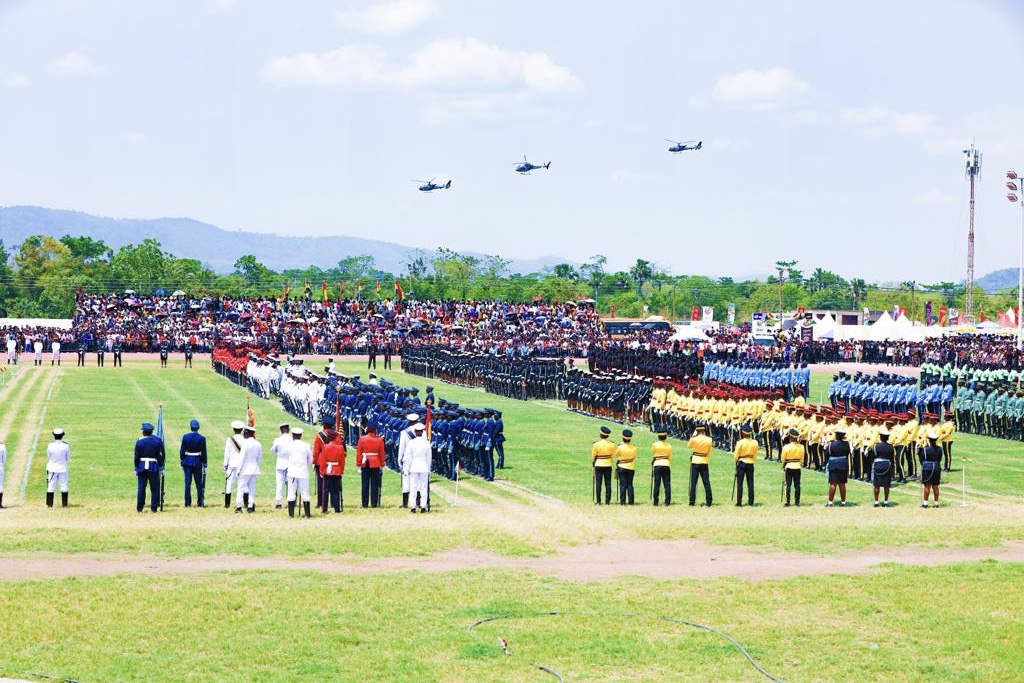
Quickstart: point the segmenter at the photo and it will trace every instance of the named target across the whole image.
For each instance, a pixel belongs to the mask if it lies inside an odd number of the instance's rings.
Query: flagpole
[[[455,497],[454,502],[452,507],[457,506],[458,502],[459,492],[460,470],[458,465],[461,463],[457,463],[456,470],[456,476],[455,483],[456,481],[455,492]]]

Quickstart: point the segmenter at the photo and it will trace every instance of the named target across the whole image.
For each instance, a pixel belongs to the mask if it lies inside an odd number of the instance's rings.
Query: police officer
[[[327,515],[329,504],[337,514],[343,510],[342,478],[344,472],[346,457],[346,449],[344,440],[340,433],[336,433],[332,441],[324,445],[320,451],[319,469],[323,478],[324,493],[322,499],[322,513]]]
[[[147,484],[150,491],[150,505],[152,512],[157,513],[160,500],[160,476],[165,464],[165,453],[164,444],[162,440],[153,435],[154,428],[152,424],[147,422],[141,425],[142,437],[135,443],[134,464],[138,482],[137,489],[137,512],[141,514],[145,505]]]
[[[280,435],[272,442],[271,451],[276,457],[275,466],[275,509],[282,509],[282,495],[287,491],[287,473],[289,465],[289,455],[288,450],[293,439],[291,435],[288,423],[281,423],[279,427]]]
[[[68,444],[63,441],[64,429],[57,428],[52,431],[53,439],[47,449],[47,488],[46,503],[47,507],[53,507],[54,494],[58,485],[61,491],[62,507],[68,507],[68,471],[71,452]]]
[[[927,434],[928,444],[922,448],[919,454],[919,458],[921,465],[921,482],[924,486],[921,507],[928,507],[929,492],[934,492],[934,507],[939,507],[939,486],[941,482],[941,465],[943,456],[942,449],[937,443],[940,436],[937,429],[933,428]]]
[[[660,492],[663,484],[665,493],[665,506],[669,506],[671,502],[671,469],[672,447],[667,440],[667,432],[663,430],[657,433],[657,439],[652,446],[652,499],[654,507],[659,505]]]
[[[303,429],[299,427],[291,428],[292,442],[288,450],[288,490],[287,495],[289,516],[294,517],[297,500],[301,498],[305,518],[311,518],[309,484],[309,469],[313,461],[313,455],[309,445],[302,441]]]
[[[600,431],[600,438],[592,445],[592,461],[594,496],[597,505],[601,505],[602,484],[604,487],[604,505],[610,505],[611,489],[612,458],[616,448],[608,438],[611,433],[609,427],[601,426]]]
[[[804,448],[799,442],[799,430],[792,428],[786,433],[786,441],[781,451],[779,459],[784,469],[785,483],[785,506],[791,506],[791,493],[795,488],[795,505],[800,507],[801,489],[801,480],[802,464],[804,457]]]
[[[850,444],[846,440],[846,428],[838,425],[835,431],[835,440],[829,443],[826,453],[828,457],[827,462],[828,479],[829,485],[827,506],[833,506],[835,491],[838,485],[840,493],[842,506],[846,506],[846,487],[849,472],[851,452]]]
[[[756,461],[759,449],[757,441],[752,436],[752,427],[748,424],[744,424],[740,430],[741,438],[737,441],[734,452],[735,472],[737,495],[736,506],[742,507],[744,481],[746,482],[749,506],[754,506],[754,465]]]
[[[76,367],[85,367],[86,346],[83,340],[80,339],[76,345],[76,349],[77,359]]]
[[[122,356],[123,345],[121,340],[118,338],[114,340],[113,350],[113,363],[114,367],[123,367]]]
[[[871,447],[873,493],[874,497],[874,507],[879,507],[879,495],[880,489],[884,489],[884,497],[881,503],[882,507],[888,507],[890,489],[893,475],[895,456],[895,448],[889,443],[890,433],[884,426],[878,436],[880,440]]]
[[[160,367],[164,369],[168,367],[168,363],[169,351],[167,347],[166,343],[162,343],[159,348]]]
[[[619,505],[634,505],[634,484],[636,453],[636,448],[631,442],[634,433],[629,429],[623,429],[622,434],[622,441],[615,449],[616,469],[619,486]]]
[[[197,507],[205,507],[205,484],[208,459],[207,454],[206,438],[199,433],[200,423],[193,418],[190,422],[190,431],[182,437],[179,454],[181,464],[184,474],[184,503],[186,508],[191,507],[192,500],[191,489],[191,482],[195,480],[197,495]]]
[[[706,433],[706,426],[698,425],[688,443],[688,447],[691,451],[689,491],[689,505],[694,507],[696,498],[696,488],[698,477],[702,482],[705,494],[705,503],[708,508],[712,505],[712,492],[710,483],[708,466],[713,445],[713,441]]]
[[[225,441],[223,468],[225,476],[225,497],[224,508],[230,508],[232,492],[237,481],[242,460],[243,439],[242,432],[245,425],[241,420],[232,421],[231,427],[234,433]]]
[[[243,505],[248,513],[253,513],[255,509],[256,483],[257,477],[261,472],[260,467],[262,460],[262,446],[256,438],[256,428],[252,425],[244,425],[243,433],[242,457],[238,475],[238,485],[236,505],[236,513],[240,513]]]

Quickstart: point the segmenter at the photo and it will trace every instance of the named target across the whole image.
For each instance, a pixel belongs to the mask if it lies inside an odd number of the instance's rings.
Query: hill
[[[402,262],[414,248],[390,242],[347,236],[315,237],[292,237],[270,234],[227,230],[189,218],[119,219],[96,216],[81,212],[30,206],[0,207],[0,235],[9,251],[13,251],[27,236],[44,235],[59,238],[65,235],[90,237],[101,240],[114,249],[150,238],[157,240],[165,251],[175,256],[197,259],[218,273],[231,273],[236,258],[250,253],[271,270],[304,269],[311,265],[326,269],[336,266],[339,261],[347,257],[367,254],[373,257],[377,268],[387,272],[400,273],[406,269]],[[552,256],[511,261],[510,273],[532,273],[569,260]]]
[[[995,293],[1016,288],[1019,280],[1019,268],[1006,268],[989,273],[982,277],[976,280],[975,284],[987,293]]]

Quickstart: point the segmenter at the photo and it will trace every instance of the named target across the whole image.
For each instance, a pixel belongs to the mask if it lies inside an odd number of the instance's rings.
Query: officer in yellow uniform
[[[623,429],[622,434],[622,441],[615,450],[616,467],[619,489],[619,505],[634,505],[634,487],[633,483],[635,472],[636,448],[631,442],[634,433],[629,429]]]
[[[713,445],[712,439],[707,435],[705,426],[698,425],[694,434],[688,442],[688,447],[691,451],[691,457],[689,491],[689,505],[694,507],[696,496],[696,486],[698,478],[702,481],[707,507],[712,506],[712,493],[710,483],[708,466]]]
[[[744,480],[746,480],[748,505],[754,506],[754,467],[757,457],[759,448],[756,440],[752,438],[752,427],[748,424],[743,424],[740,429],[740,438],[735,447],[734,456],[737,497],[736,506],[742,507]]]
[[[601,426],[600,431],[600,438],[592,445],[592,460],[594,499],[597,505],[601,504],[602,483],[604,488],[604,505],[610,505],[611,487],[612,458],[615,451],[615,445],[607,438],[611,434],[609,427]]]
[[[938,429],[939,435],[939,440],[943,454],[943,470],[950,473],[953,437],[955,430],[955,425],[951,414],[947,413],[940,425]]]
[[[658,506],[661,488],[664,484],[665,496],[665,506],[669,506],[671,502],[671,469],[672,447],[667,440],[667,432],[660,430],[657,434],[657,439],[652,446],[652,500],[654,506]]]
[[[795,488],[795,505],[800,507],[801,485],[801,467],[803,459],[803,446],[798,442],[799,431],[791,428],[786,437],[786,442],[781,451],[780,460],[784,469],[786,501],[784,506],[790,506],[791,498],[791,490]]]

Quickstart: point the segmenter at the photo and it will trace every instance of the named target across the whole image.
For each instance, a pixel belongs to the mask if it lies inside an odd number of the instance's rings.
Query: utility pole
[[[975,187],[976,179],[980,178],[982,159],[982,153],[976,149],[972,140],[971,148],[962,151],[966,156],[965,174],[969,177],[970,188],[968,247],[967,278],[966,283],[966,301],[967,317],[969,321],[973,321],[974,256],[975,236],[974,222],[975,218]]]

